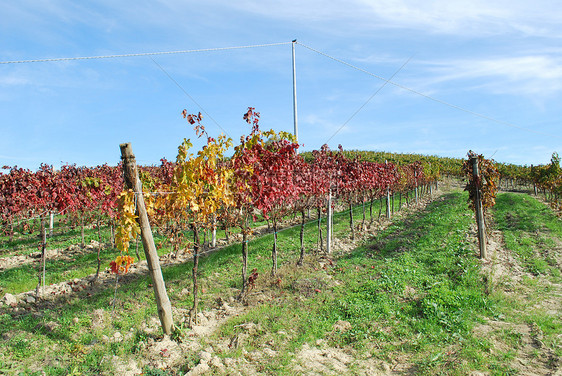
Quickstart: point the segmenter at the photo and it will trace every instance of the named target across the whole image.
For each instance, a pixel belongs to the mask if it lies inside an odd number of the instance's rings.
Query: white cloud
[[[433,87],[439,84],[449,84],[455,81],[465,80],[467,85],[454,84],[457,88],[485,90],[494,94],[510,94],[522,96],[539,96],[544,97],[560,93],[562,89],[562,56],[535,54],[509,57],[463,59],[435,62],[427,62],[421,63],[427,66],[426,71],[430,73],[424,77],[425,86]]]
[[[368,7],[379,23],[383,27],[423,30],[434,33],[464,35],[472,37],[492,35],[516,32],[525,35],[553,37],[560,34],[559,20],[562,15],[562,10],[557,2],[550,0],[540,0],[531,2],[523,0],[497,0],[492,2],[485,0],[438,0],[421,2],[416,0],[357,0]]]
[[[133,4],[102,0],[94,7],[89,3],[66,1],[55,2],[20,0],[17,6],[0,3],[0,13],[5,15],[4,28],[15,28],[28,34],[39,30],[44,34],[55,33],[61,38],[65,25],[85,25],[102,33],[127,33],[128,26],[142,23],[149,27],[158,27],[162,31],[182,30],[195,32],[203,25],[221,29],[227,20],[234,24],[240,15],[255,15],[256,21],[281,20],[288,24],[299,25],[299,29],[321,29],[330,34],[365,35],[375,30],[388,29],[421,30],[428,33],[451,34],[473,37],[515,33],[527,36],[562,37],[562,30],[559,26],[562,15],[562,8],[556,0],[496,0],[492,2],[485,0],[436,0],[428,1],[408,0],[337,0],[330,1],[312,0],[303,1],[299,0],[270,1],[246,0],[233,1],[211,0],[198,4],[181,0],[162,0],[154,2],[138,2]],[[214,33],[207,33],[203,38],[210,39]]]
[[[303,24],[313,28],[321,27],[331,32],[344,33],[391,28],[395,29],[422,30],[433,33],[473,36],[485,36],[509,33],[517,33],[522,35],[555,37],[562,35],[562,31],[559,27],[559,21],[562,17],[562,9],[556,0],[538,0],[531,2],[524,0],[497,0],[492,2],[485,0],[436,0],[428,1],[408,0],[365,0],[327,1],[313,0],[308,1],[290,0],[274,2],[269,1],[245,0],[233,2],[221,0],[213,0],[210,4],[255,14],[261,17],[283,20]],[[166,3],[175,3],[171,0]]]

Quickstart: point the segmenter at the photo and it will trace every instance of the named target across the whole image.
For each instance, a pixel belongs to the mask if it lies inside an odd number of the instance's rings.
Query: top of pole
[[[134,155],[133,155],[131,143],[123,143],[119,145],[120,147],[121,152],[122,156],[122,159],[124,159],[124,157],[133,157],[134,159]]]

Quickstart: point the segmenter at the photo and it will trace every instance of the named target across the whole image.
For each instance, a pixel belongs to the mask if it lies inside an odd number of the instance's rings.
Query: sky
[[[160,159],[176,160],[177,148],[185,137],[194,141],[194,152],[203,145],[180,112],[202,113],[204,126],[212,137],[224,132],[236,142],[251,129],[241,118],[249,106],[261,112],[261,129],[293,132],[293,99],[292,40],[297,39],[295,46],[298,130],[301,150],[316,150],[326,143],[332,148],[397,152],[464,158],[469,149],[500,162],[524,165],[549,163],[552,152],[562,152],[562,42],[562,8],[556,0],[344,0],[282,0],[131,1],[7,0],[0,3],[0,166],[17,166],[36,170],[43,162],[58,168],[64,164],[94,166],[105,163],[116,165],[120,159],[119,143],[130,142],[139,164],[159,164]],[[140,54],[174,51],[192,52],[93,59],[8,63],[13,61]]]

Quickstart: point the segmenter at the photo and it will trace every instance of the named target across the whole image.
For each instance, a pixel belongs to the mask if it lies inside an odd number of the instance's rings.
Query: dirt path
[[[553,318],[562,319],[562,283],[552,282],[543,276],[530,274],[506,247],[502,231],[493,231],[488,241],[489,260],[483,262],[484,273],[489,276],[489,285],[491,290],[499,291],[509,299],[526,306],[524,312],[521,312],[524,316],[537,311],[544,312]],[[562,376],[562,359],[555,353],[559,352],[562,345],[562,332],[558,336],[559,340],[553,349],[543,344],[543,333],[538,325],[534,321],[520,322],[510,322],[501,317],[496,319],[489,319],[483,324],[477,326],[474,331],[478,336],[491,340],[494,348],[490,351],[504,352],[511,351],[514,357],[509,363],[510,368],[521,375]],[[558,246],[551,251],[556,254],[557,268],[562,271],[562,253],[561,240],[557,238]],[[549,291],[537,299],[537,291]]]

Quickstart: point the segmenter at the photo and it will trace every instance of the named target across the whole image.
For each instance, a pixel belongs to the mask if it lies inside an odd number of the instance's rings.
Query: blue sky
[[[171,0],[130,2],[124,1],[7,0],[0,3],[0,61],[142,53],[282,43],[277,46],[179,54],[35,63],[0,64],[0,164],[35,169],[43,162],[58,167],[66,163],[92,166],[103,163],[116,164],[119,160],[119,143],[130,142],[140,164],[157,164],[162,156],[174,161],[177,149],[184,137],[194,139],[196,135],[181,116],[181,111],[204,112],[204,123],[212,136],[225,131],[236,141],[250,130],[241,117],[249,105],[261,112],[262,129],[293,130],[292,95],[291,40],[298,39],[296,47],[299,136],[303,151],[316,149],[328,141],[332,148],[406,152],[463,158],[470,149],[500,161],[519,164],[547,164],[553,152],[562,152],[562,105],[562,9],[557,1],[499,0],[439,0],[422,2],[411,0],[253,1],[207,0],[203,2]],[[312,51],[307,46],[367,71],[370,75]],[[373,75],[390,79],[397,85],[388,84]]]

